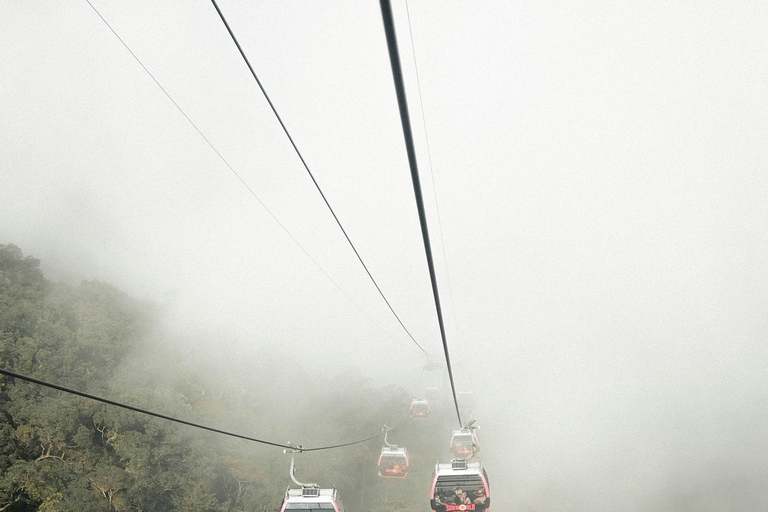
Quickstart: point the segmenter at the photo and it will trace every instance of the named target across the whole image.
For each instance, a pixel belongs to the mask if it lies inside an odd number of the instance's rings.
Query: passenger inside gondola
[[[480,489],[476,490],[474,494],[475,496],[474,500],[472,502],[476,505],[484,505],[486,501],[485,490],[482,486]]]
[[[436,509],[441,512],[481,511],[487,509],[487,502],[486,493],[483,485],[479,478],[467,477],[468,478],[451,479],[451,481],[441,482],[436,485],[434,498]]]
[[[458,487],[454,490],[455,496],[454,503],[459,505],[463,504],[466,505],[472,503],[467,493]]]

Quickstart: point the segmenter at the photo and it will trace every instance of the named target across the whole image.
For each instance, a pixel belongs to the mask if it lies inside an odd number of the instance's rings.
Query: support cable
[[[331,277],[288,230],[285,226],[255,193],[254,191],[217,149],[210,140],[198,127],[149,70],[109,23],[89,0],[85,0],[104,23],[146,73],[154,82],[182,115],[197,132],[219,158],[224,163],[250,194],[298,247],[326,277],[347,299],[352,304],[385,335],[392,336],[386,331],[363,310]]]
[[[176,418],[108,399],[93,395],[24,375],[8,370],[4,368],[0,368],[0,374],[79,396],[125,409],[170,421],[236,438],[276,447],[288,449],[297,449],[300,451],[316,451],[334,449],[363,443],[382,436],[382,433],[363,439],[347,443],[339,444],[331,446],[308,448],[297,447],[291,444],[283,444],[259,439],[230,432],[184,420]]]
[[[460,427],[463,425],[459,408],[447,343],[439,294],[426,216],[420,182],[413,138],[397,42],[390,0],[380,0],[382,15],[399,109],[401,121],[417,206],[426,256],[443,347],[456,411]]]
[[[441,219],[431,154],[424,108],[424,104],[420,85],[420,81],[415,50],[415,46],[412,29],[408,0],[405,1],[414,66],[420,108],[424,130],[425,142],[432,185],[432,189],[435,202],[435,209],[438,222],[438,229],[440,236],[442,249],[446,271],[446,278],[454,323],[457,319],[452,290],[450,275]]]
[[[344,236],[372,282],[394,316],[410,338],[422,352],[429,355],[422,346],[418,343],[397,314],[379,286],[373,277],[330,204],[311,171],[270,98],[238,41],[231,28],[215,0],[211,0],[212,3],[223,23],[261,91],[304,167]]]
[[[317,448],[303,448],[302,451],[306,452],[333,449],[350,446],[363,443],[374,439],[382,437],[383,433],[379,433],[378,435],[372,436],[368,438],[352,442],[330,446],[321,447]]]

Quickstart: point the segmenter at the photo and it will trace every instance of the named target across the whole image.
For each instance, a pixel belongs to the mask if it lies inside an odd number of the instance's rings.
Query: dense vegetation
[[[401,415],[409,397],[399,388],[378,389],[362,378],[344,377],[330,378],[308,368],[289,367],[290,382],[306,384],[289,388],[285,368],[276,369],[264,355],[257,373],[272,385],[285,388],[281,399],[248,378],[205,374],[178,355],[166,351],[153,306],[133,299],[107,283],[83,281],[78,287],[45,279],[36,260],[12,245],[0,245],[0,366],[30,376],[177,417],[280,442],[311,440],[314,445],[360,439]],[[0,511],[276,511],[288,484],[288,457],[279,450],[202,431],[0,375]],[[377,440],[343,449],[299,455],[297,477],[340,489],[348,511],[421,510],[426,509],[429,475],[447,437],[436,434],[439,417],[422,424],[402,420],[394,440],[406,440],[414,469],[406,481],[380,481],[375,464],[381,444]]]

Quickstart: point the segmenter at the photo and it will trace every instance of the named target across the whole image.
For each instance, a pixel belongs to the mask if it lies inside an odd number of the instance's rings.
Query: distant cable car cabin
[[[430,409],[429,402],[426,400],[422,400],[414,399],[411,404],[410,409],[410,414],[411,418],[421,419],[429,417]]]
[[[475,458],[480,454],[480,445],[479,438],[474,428],[464,428],[462,429],[454,430],[450,442],[450,448],[452,456],[458,459],[463,459],[467,460]]]
[[[318,487],[311,485],[296,489],[288,488],[280,510],[280,512],[344,512],[344,508],[340,497],[336,489],[321,489]]]
[[[430,507],[435,512],[441,512],[488,511],[490,506],[490,489],[487,474],[480,462],[470,463],[464,460],[455,460],[448,464],[437,464],[432,478]]]
[[[378,462],[378,473],[380,477],[387,478],[395,478],[404,479],[408,475],[409,461],[407,450],[393,445],[382,447],[381,453]]]

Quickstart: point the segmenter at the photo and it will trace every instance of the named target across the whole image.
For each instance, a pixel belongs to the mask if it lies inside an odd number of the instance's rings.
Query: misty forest
[[[434,463],[443,454],[445,435],[433,435],[441,424],[439,413],[425,422],[401,421],[411,397],[397,387],[376,388],[360,376],[327,378],[307,365],[286,367],[270,363],[266,353],[247,365],[255,375],[254,387],[248,389],[231,384],[226,367],[203,373],[177,352],[163,351],[164,334],[154,305],[133,299],[106,282],[84,281],[78,286],[46,280],[39,267],[39,261],[12,244],[0,245],[0,367],[90,394],[186,420],[279,442],[310,440],[316,445],[359,439],[381,429],[382,424],[398,424],[390,440],[407,439],[413,468],[409,478],[395,482],[377,478],[376,462],[382,439],[339,449],[298,455],[296,477],[322,485],[339,487],[349,510],[423,510],[423,498]],[[34,511],[257,511],[278,509],[289,482],[289,458],[282,450],[196,429],[0,375],[0,510],[9,512]]]
[[[0,23],[0,134],[0,512],[489,512],[589,512],[739,512],[768,511],[768,2],[235,2],[85,1],[4,3]]]

